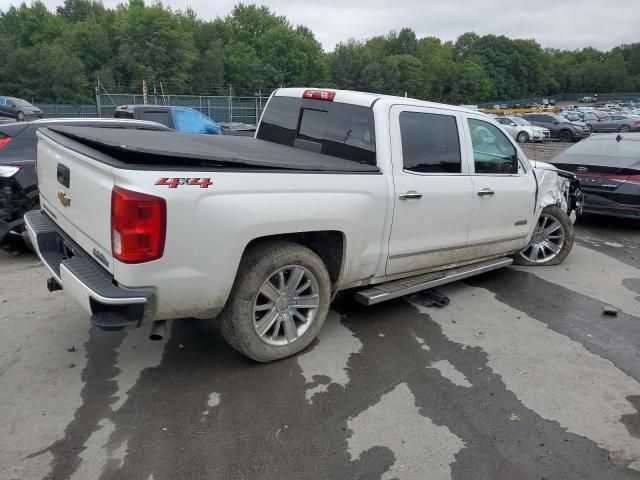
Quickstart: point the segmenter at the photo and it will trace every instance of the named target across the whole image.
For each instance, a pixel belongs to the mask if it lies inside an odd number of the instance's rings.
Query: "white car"
[[[526,143],[532,141],[540,141],[550,139],[550,131],[546,128],[532,125],[528,120],[515,116],[504,116],[502,117],[497,117],[496,119],[510,135],[520,143]]]
[[[166,320],[187,317],[218,318],[226,341],[249,357],[265,363],[292,355],[307,347],[320,331],[335,292],[357,288],[356,300],[370,305],[512,264],[551,265],[562,262],[573,246],[573,210],[579,210],[575,178],[548,165],[530,163],[514,141],[489,116],[457,107],[406,98],[346,91],[288,88],[274,91],[261,118],[255,138],[64,127],[51,127],[38,131],[38,172],[41,210],[26,214],[26,229],[39,256],[50,272],[49,290],[63,289],[85,309],[95,326],[108,330],[148,324],[154,338],[161,337]]]

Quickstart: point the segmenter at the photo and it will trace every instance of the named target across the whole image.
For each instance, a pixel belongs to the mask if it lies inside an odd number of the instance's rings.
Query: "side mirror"
[[[557,125],[560,123],[556,120],[554,120],[551,122],[555,125]]]

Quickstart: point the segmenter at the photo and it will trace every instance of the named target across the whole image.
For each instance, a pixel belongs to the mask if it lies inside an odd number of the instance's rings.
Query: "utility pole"
[[[100,93],[100,89],[99,85],[100,85],[99,77],[98,76],[97,81],[95,87],[95,95],[96,101],[97,117],[101,119],[101,104]]]
[[[148,101],[148,94],[147,81],[145,80],[142,81],[143,102],[144,105],[147,105]]]

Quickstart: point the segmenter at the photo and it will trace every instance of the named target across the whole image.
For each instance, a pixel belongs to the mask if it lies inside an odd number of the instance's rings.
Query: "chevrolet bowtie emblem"
[[[69,207],[71,202],[71,199],[67,197],[67,193],[63,190],[59,190],[58,194],[58,198],[61,204],[65,207]]]

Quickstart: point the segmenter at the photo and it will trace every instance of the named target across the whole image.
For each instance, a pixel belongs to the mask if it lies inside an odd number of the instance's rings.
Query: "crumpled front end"
[[[552,205],[558,206],[567,213],[573,222],[582,212],[583,199],[584,195],[580,186],[580,182],[576,176],[570,172],[560,170],[550,165],[548,167],[540,165],[543,162],[538,162],[534,169],[538,183],[538,190],[537,215],[546,207]]]

